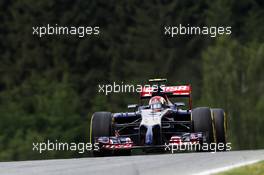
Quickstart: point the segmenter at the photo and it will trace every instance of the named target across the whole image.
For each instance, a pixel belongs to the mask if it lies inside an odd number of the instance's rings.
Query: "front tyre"
[[[112,127],[112,114],[109,112],[95,112],[92,117],[91,119],[90,128],[90,141],[94,146],[95,140],[96,138],[104,136],[109,137],[109,136],[113,136]],[[111,153],[104,151],[101,150],[97,151],[93,151],[93,155],[96,156],[103,156],[108,155]]]
[[[206,107],[199,107],[192,110],[192,114],[193,126],[194,132],[201,132],[205,135],[206,139],[206,142],[203,143],[202,144],[206,143],[210,146],[210,144],[214,142],[213,121],[212,123],[212,119],[211,112],[210,108]],[[198,151],[211,151],[211,148],[207,146],[207,150],[203,150],[202,148],[199,148]]]

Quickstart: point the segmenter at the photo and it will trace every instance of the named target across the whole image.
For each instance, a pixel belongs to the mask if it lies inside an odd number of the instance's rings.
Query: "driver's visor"
[[[155,103],[150,105],[151,109],[161,109],[162,108],[162,104],[160,103]]]

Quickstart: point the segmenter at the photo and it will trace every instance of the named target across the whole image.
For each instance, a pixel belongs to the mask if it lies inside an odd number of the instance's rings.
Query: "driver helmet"
[[[150,108],[156,110],[156,109],[160,109],[163,108],[166,103],[166,101],[163,97],[159,96],[155,96],[151,98],[149,102]]]

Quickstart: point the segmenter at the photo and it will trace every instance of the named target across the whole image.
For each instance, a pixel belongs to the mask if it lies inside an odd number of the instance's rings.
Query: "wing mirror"
[[[134,109],[138,107],[138,104],[130,104],[129,106],[128,104],[128,109]]]
[[[178,107],[182,107],[185,106],[185,103],[181,102],[178,102],[174,103],[174,106]]]

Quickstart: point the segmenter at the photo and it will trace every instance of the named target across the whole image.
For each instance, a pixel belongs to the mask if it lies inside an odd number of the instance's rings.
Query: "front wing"
[[[113,151],[124,150],[140,149],[145,148],[165,148],[169,146],[167,145],[176,145],[201,144],[206,141],[204,134],[200,132],[198,133],[184,133],[181,135],[172,135],[168,143],[164,143],[164,145],[137,145],[128,137],[121,136],[101,137],[96,138],[96,143],[98,143],[99,149],[98,151],[111,150]]]

